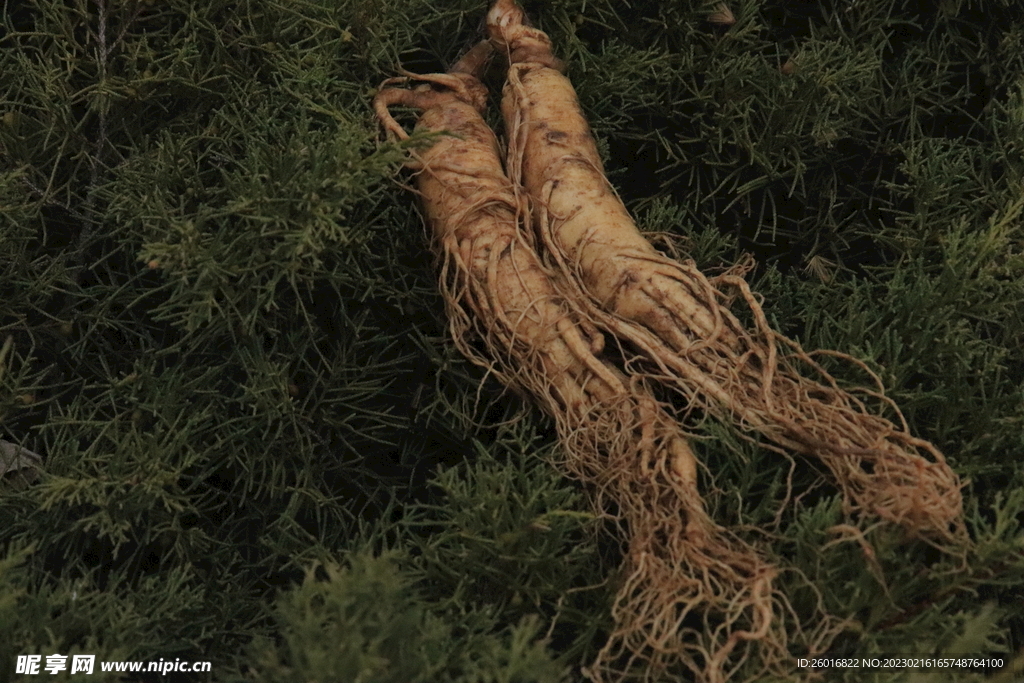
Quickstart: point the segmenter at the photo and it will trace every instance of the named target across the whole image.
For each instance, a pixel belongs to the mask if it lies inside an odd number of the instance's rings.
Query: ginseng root
[[[532,396],[554,420],[566,458],[562,465],[587,483],[599,510],[614,510],[627,536],[624,578],[612,611],[617,624],[606,648],[612,658],[628,657],[648,646],[675,653],[695,671],[709,672],[703,681],[722,683],[755,645],[784,655],[784,634],[778,633],[779,615],[787,607],[772,584],[776,571],[751,547],[713,522],[705,510],[697,486],[698,464],[679,425],[650,394],[642,379],[629,379],[602,354],[603,336],[557,286],[519,222],[530,220],[521,196],[503,172],[497,139],[481,117],[487,95],[476,75],[490,47],[486,42],[471,51],[448,73],[388,79],[373,103],[384,128],[400,140],[410,137],[389,113],[389,106],[400,105],[420,110],[416,131],[440,133],[429,147],[413,150],[408,166],[415,170],[418,191],[431,232],[452,336],[460,351],[511,387]]]
[[[832,376],[796,343],[773,330],[743,276],[750,264],[742,264],[717,277],[708,278],[690,261],[680,263],[661,254],[643,237],[607,179],[594,140],[569,80],[562,73],[546,33],[525,25],[523,12],[513,0],[496,0],[487,18],[491,41],[511,62],[501,105],[509,139],[508,172],[512,181],[523,186],[531,199],[545,259],[562,273],[566,287],[590,304],[586,311],[600,328],[627,342],[648,361],[648,373],[670,383],[687,403],[763,435],[779,450],[817,457],[827,466],[842,491],[847,514],[888,520],[944,550],[959,554],[969,542],[963,521],[960,480],[934,445],[911,435],[896,405],[883,395],[880,380],[861,362],[843,353],[829,353],[857,365],[872,377],[878,389],[862,393],[886,403],[900,419],[901,427],[870,410],[863,401],[839,386]],[[752,312],[753,326],[745,326],[729,309],[736,298]]]

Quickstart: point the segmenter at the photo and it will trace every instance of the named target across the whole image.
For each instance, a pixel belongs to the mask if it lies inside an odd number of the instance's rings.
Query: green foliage
[[[558,667],[539,640],[539,626],[535,621],[526,619],[495,634],[496,622],[486,614],[460,614],[458,622],[445,621],[416,598],[409,570],[401,571],[392,555],[352,554],[349,566],[327,565],[322,568],[327,580],[316,579],[317,566],[310,570],[302,584],[279,601],[279,613],[284,645],[278,649],[267,649],[267,644],[257,644],[252,650],[259,669],[255,680],[268,681],[334,680],[339,681],[413,683],[441,680],[492,683],[545,683],[563,680]]]
[[[541,615],[548,624],[548,634],[560,644],[562,659],[593,650],[595,636],[611,626],[603,610],[608,599],[607,570],[597,552],[594,519],[578,492],[555,478],[545,462],[557,457],[548,446],[543,453],[534,452],[530,446],[538,439],[521,428],[503,431],[488,452],[477,442],[478,459],[471,465],[439,472],[433,484],[442,495],[442,504],[423,506],[424,514],[410,525],[431,531],[417,540],[418,565],[439,596],[483,610],[498,611],[508,623]]]
[[[45,457],[39,477],[25,485],[0,471],[0,681],[13,680],[17,654],[91,653],[103,660],[210,659],[210,680],[576,681],[607,635],[619,548],[575,485],[559,477],[552,427],[459,356],[451,345],[420,218],[410,194],[392,180],[406,150],[382,141],[368,101],[397,65],[421,72],[441,70],[477,39],[486,3],[364,0],[243,1],[49,0],[0,5],[0,437]],[[967,521],[977,545],[962,563],[889,528],[870,529],[864,545],[833,528],[844,521],[840,502],[810,463],[790,460],[713,421],[693,425],[714,517],[773,548],[793,610],[788,626],[804,629],[818,602],[849,624],[832,649],[840,655],[990,653],[1024,668],[1024,391],[1024,29],[1018,2],[949,0],[926,7],[903,0],[729,1],[735,25],[708,23],[717,1],[558,1],[525,5],[566,63],[618,190],[646,230],[709,269],[725,267],[750,250],[760,265],[752,278],[773,323],[807,347],[850,352],[876,371],[915,433],[936,443],[965,480]],[[979,673],[846,671],[847,681],[981,681]],[[868,384],[863,371],[823,356],[822,361],[844,384]]]
[[[277,610],[282,643],[255,642],[251,650],[258,663],[257,680],[431,681],[440,680],[505,683],[565,681],[569,662],[593,648],[595,635],[608,620],[593,615],[609,597],[603,589],[593,534],[587,531],[591,516],[579,511],[579,494],[554,477],[542,461],[523,450],[525,434],[512,432],[492,448],[510,457],[504,464],[481,448],[477,462],[442,471],[435,480],[444,505],[421,505],[390,528],[373,534],[407,550],[358,548],[347,555],[345,564],[329,563],[310,567],[302,584],[280,597]],[[546,646],[553,640],[561,644],[559,657]]]

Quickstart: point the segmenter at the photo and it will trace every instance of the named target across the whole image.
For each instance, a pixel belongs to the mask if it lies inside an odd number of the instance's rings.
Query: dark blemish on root
[[[546,133],[545,137],[548,142],[552,142],[561,141],[567,138],[568,134],[562,131],[551,131]]]

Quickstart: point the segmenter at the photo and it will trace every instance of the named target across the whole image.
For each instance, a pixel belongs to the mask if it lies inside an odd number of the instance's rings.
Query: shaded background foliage
[[[4,4],[0,41],[0,437],[44,456],[40,472],[7,472],[0,484],[0,680],[11,679],[15,654],[94,653],[102,660],[209,659],[216,680],[574,681],[608,629],[619,547],[597,524],[582,493],[558,475],[551,426],[452,351],[415,202],[394,180],[404,149],[382,142],[368,105],[376,86],[399,65],[420,72],[442,70],[477,38],[483,3],[361,0],[250,2],[53,0]],[[734,3],[731,27],[705,21],[714,7],[701,2],[556,2],[525,4],[565,60],[614,182],[645,231],[672,233],[703,268],[724,267],[749,250],[760,264],[753,278],[774,324],[810,348],[838,349],[865,359],[903,409],[914,432],[937,443],[965,479],[969,525],[979,545],[964,568],[884,528],[871,534],[886,586],[856,544],[828,544],[842,516],[834,493],[811,466],[798,462],[791,480],[799,499],[781,511],[790,464],[721,424],[693,424],[718,520],[768,530],[798,612],[819,599],[852,624],[835,648],[846,653],[1015,653],[1023,649],[1024,512],[1024,319],[1024,24],[1020,2],[941,2],[930,8],[895,0]],[[847,382],[867,381],[852,367],[828,366]]]

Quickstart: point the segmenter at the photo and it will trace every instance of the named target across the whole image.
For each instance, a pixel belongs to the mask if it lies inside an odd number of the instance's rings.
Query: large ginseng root
[[[740,267],[715,278],[706,278],[691,261],[680,263],[659,253],[638,230],[604,174],[598,151],[570,81],[561,73],[547,34],[523,24],[524,14],[513,0],[497,0],[487,18],[492,43],[510,62],[502,106],[509,139],[508,172],[513,182],[523,186],[532,200],[546,259],[559,268],[568,286],[575,286],[580,298],[590,302],[588,313],[599,327],[628,342],[649,362],[649,372],[670,383],[687,401],[748,430],[758,431],[778,448],[821,458],[841,488],[847,513],[892,521],[942,549],[959,554],[968,542],[962,516],[961,482],[934,445],[911,435],[896,406],[882,395],[880,383],[864,364],[842,353],[832,353],[868,371],[880,389],[863,393],[888,403],[902,422],[900,428],[839,387],[833,378],[793,341],[772,330]],[[754,323],[748,328],[728,308],[736,296],[750,308]]]
[[[617,627],[608,644],[613,660],[649,649],[671,653],[708,683],[722,683],[755,647],[776,663],[788,658],[779,624],[786,603],[773,587],[774,569],[753,549],[714,523],[706,513],[697,486],[697,463],[680,428],[638,380],[628,381],[616,366],[602,357],[602,336],[561,293],[520,226],[522,199],[503,172],[497,139],[481,117],[487,93],[474,75],[490,47],[486,42],[471,51],[448,73],[388,79],[374,101],[375,110],[385,129],[400,140],[410,137],[388,111],[395,104],[420,110],[416,131],[441,133],[430,146],[413,152],[409,166],[416,171],[417,187],[432,233],[453,340],[466,356],[490,370],[507,385],[532,396],[555,420],[566,459],[563,465],[589,484],[599,510],[614,510],[628,537],[622,584],[613,609]]]

